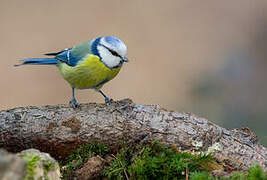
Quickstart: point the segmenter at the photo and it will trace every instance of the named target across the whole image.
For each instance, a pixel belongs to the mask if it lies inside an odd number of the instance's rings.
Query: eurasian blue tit
[[[103,85],[114,78],[119,72],[124,62],[129,62],[126,56],[127,52],[127,48],[125,44],[119,39],[113,36],[104,36],[91,40],[87,41],[71,48],[66,49],[62,51],[54,53],[48,53],[44,55],[50,56],[54,56],[51,58],[36,58],[24,59],[21,64],[18,64],[14,66],[27,65],[56,65],[64,79],[71,85],[72,89],[72,98],[70,103],[74,109],[80,105],[75,98],[75,89],[94,89],[103,95],[106,103],[110,103],[113,100],[106,95],[101,90]]]

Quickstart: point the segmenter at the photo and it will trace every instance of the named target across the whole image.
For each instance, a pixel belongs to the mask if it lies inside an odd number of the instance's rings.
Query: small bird
[[[112,101],[101,89],[103,85],[115,77],[119,72],[124,62],[129,62],[126,56],[127,52],[127,48],[125,44],[119,39],[113,36],[102,36],[91,40],[87,41],[71,48],[68,48],[59,52],[53,53],[46,53],[45,55],[55,57],[49,58],[36,58],[24,59],[21,64],[17,64],[14,66],[29,65],[56,65],[64,79],[71,85],[72,89],[72,98],[70,102],[73,108],[79,107],[79,104],[75,98],[75,89],[94,89],[103,95],[107,104]]]

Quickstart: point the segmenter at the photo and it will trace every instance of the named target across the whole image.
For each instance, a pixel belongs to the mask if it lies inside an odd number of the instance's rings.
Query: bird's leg
[[[80,104],[76,101],[75,97],[75,93],[73,92],[75,92],[75,88],[73,86],[72,89],[72,98],[70,102],[69,102],[73,108],[76,108],[80,106]]]
[[[105,99],[105,103],[108,104],[114,100],[112,99],[107,96],[100,90],[97,91],[103,95]]]

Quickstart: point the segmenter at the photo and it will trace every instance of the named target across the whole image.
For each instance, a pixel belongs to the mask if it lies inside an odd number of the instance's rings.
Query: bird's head
[[[104,36],[95,39],[91,41],[91,52],[96,55],[100,57],[101,61],[107,66],[110,68],[114,68],[122,66],[122,65],[124,62],[128,62],[128,60],[126,56],[127,52],[127,48],[125,44],[119,39],[113,36]]]

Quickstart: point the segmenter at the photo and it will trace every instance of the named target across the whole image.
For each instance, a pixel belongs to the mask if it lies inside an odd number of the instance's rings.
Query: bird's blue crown
[[[121,44],[123,42],[121,40],[113,36],[105,36],[104,39],[105,41],[113,46],[118,48]]]
[[[98,56],[99,56],[99,53],[97,47],[100,43],[102,39],[107,43],[116,48],[119,48],[123,42],[119,39],[113,36],[103,36],[99,37],[93,40],[91,45],[91,49],[92,53]]]

